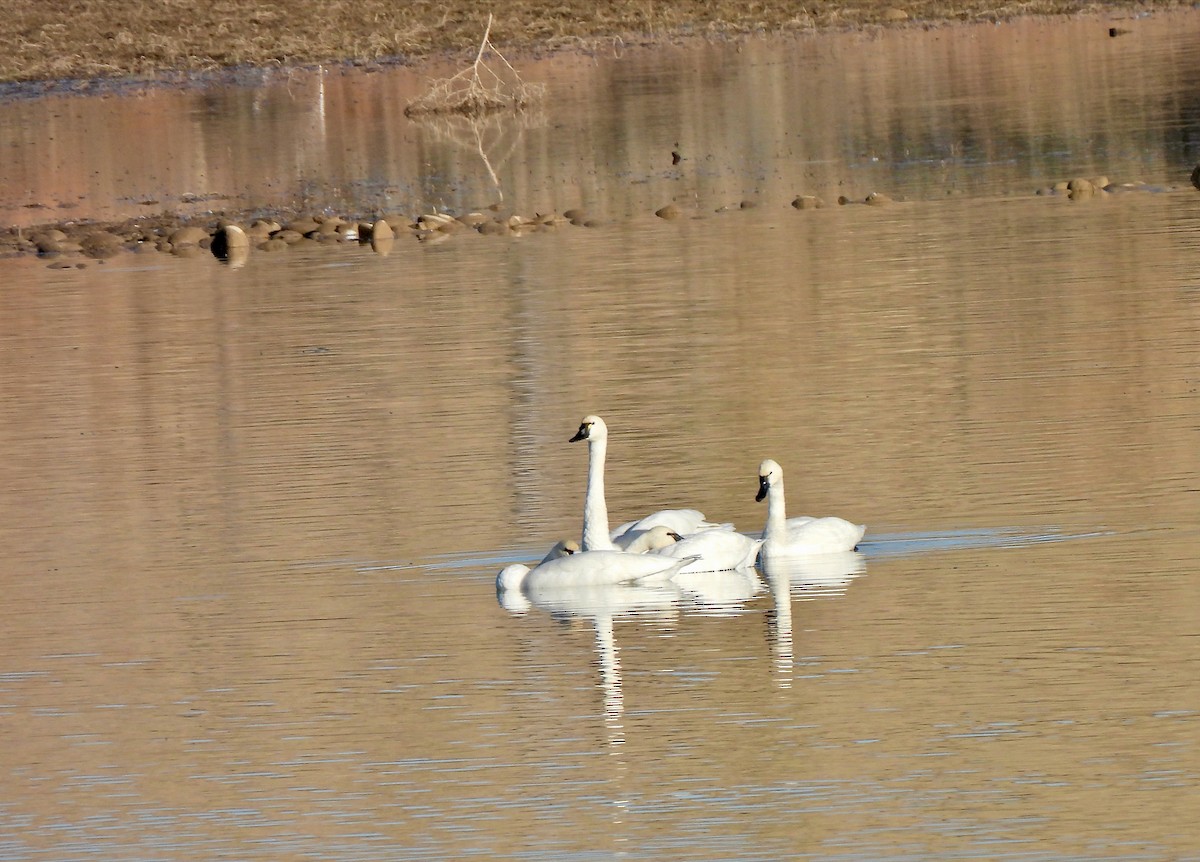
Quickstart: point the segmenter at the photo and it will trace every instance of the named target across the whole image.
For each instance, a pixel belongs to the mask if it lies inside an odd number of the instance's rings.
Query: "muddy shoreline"
[[[726,38],[750,35],[1006,20],[1021,16],[1090,13],[1129,14],[1186,7],[1176,2],[1143,3],[1125,0],[1097,4],[1080,0],[1035,0],[1017,5],[985,0],[966,0],[953,4],[929,0],[835,0],[817,5],[790,0],[768,4],[707,0],[676,0],[656,4],[625,2],[597,4],[581,0],[517,0],[497,9],[466,0],[395,2],[388,0],[359,0],[300,11],[270,0],[200,4],[169,0],[78,0],[67,8],[34,0],[12,0],[0,22],[0,83],[9,83],[9,93],[95,87],[97,81],[135,77],[179,82],[179,74],[230,74],[229,70],[339,63],[416,63],[436,55],[466,56],[474,51],[492,13],[492,42],[502,51],[522,54],[600,49],[617,43],[642,44],[687,38]]]
[[[236,55],[245,64],[224,66],[199,42],[183,41],[153,63],[123,62],[110,54],[113,46],[93,40],[90,53],[69,39],[107,4],[86,3],[55,32],[60,40],[37,43],[40,52],[20,73],[0,63],[0,101],[71,93],[118,97],[148,87],[202,87],[220,84],[255,86],[263,75],[324,61],[343,67],[375,68],[472,59],[459,45],[478,41],[478,12],[449,6],[441,26],[422,29],[423,39],[409,38],[409,53],[387,53],[387,43],[363,41],[366,33],[379,29],[382,12],[369,2],[356,5],[354,15],[342,12],[346,44],[314,41],[311,55],[288,47],[305,31],[288,29],[288,39],[255,38],[256,50]],[[871,2],[824,7],[817,14],[791,3],[771,8],[679,3],[658,9],[658,17],[650,21],[644,8],[614,6],[607,18],[590,5],[562,7],[551,31],[532,19],[548,13],[543,5],[517,4],[493,24],[492,39],[514,63],[556,52],[611,51],[615,43],[648,47],[704,40],[737,40],[751,34],[860,30],[873,27],[933,27],[960,21],[996,20],[1083,11],[1114,24],[1139,12],[1179,8],[1174,4],[1109,3],[1101,6],[1057,3],[1022,8],[983,4],[952,8],[930,3],[896,4]],[[590,223],[588,215],[489,210],[470,217],[473,223],[433,224],[422,221],[422,213],[340,212],[334,215],[318,204],[300,208],[245,206],[232,210],[216,206],[200,215],[175,213],[166,200],[162,212],[114,223],[81,216],[0,231],[0,258],[36,255],[59,267],[85,265],[88,259],[103,260],[121,253],[154,250],[183,254],[208,253],[215,240],[219,247],[230,225],[248,235],[250,249],[279,250],[300,241],[372,243],[371,226],[382,217],[396,234],[434,242],[463,227],[479,232],[522,233]],[[12,18],[0,24],[0,46],[9,43],[22,20],[25,34],[49,31],[31,29],[32,8],[21,2]],[[244,39],[250,22],[270,14],[265,4],[251,3],[238,8]],[[155,17],[149,13],[141,19],[148,32],[111,38],[135,46],[148,36]],[[219,6],[195,11],[198,18],[219,13]],[[184,229],[190,229],[190,240],[177,241]],[[513,28],[512,20],[525,20],[525,28]]]

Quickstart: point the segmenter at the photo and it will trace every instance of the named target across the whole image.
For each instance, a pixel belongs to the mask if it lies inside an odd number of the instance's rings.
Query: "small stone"
[[[210,249],[213,254],[217,258],[238,266],[245,262],[250,245],[249,237],[241,227],[235,224],[227,224],[212,237]]]
[[[660,218],[666,220],[671,220],[679,218],[683,213],[676,204],[671,203],[655,211],[655,215]]]
[[[286,251],[290,244],[286,240],[276,237],[274,237],[259,244],[256,248],[260,251],[269,253]]]
[[[1193,170],[1191,176],[1191,182],[1195,188],[1200,189],[1200,163]]]
[[[202,241],[210,239],[207,229],[196,226],[188,226],[177,229],[169,235],[168,239],[173,248],[188,245],[199,245]]]
[[[394,239],[395,234],[391,226],[386,219],[380,218],[373,223],[370,229],[369,235],[372,241],[379,240]]]
[[[1094,186],[1089,180],[1082,178],[1078,178],[1071,180],[1068,184],[1068,195],[1071,200],[1078,200],[1093,197],[1096,191]]]
[[[823,200],[819,197],[811,195],[800,195],[793,200],[791,205],[795,208],[802,210],[823,208],[825,205]]]
[[[65,239],[57,239],[52,236],[43,236],[35,239],[34,243],[39,253],[45,255],[73,253],[82,251],[82,246],[78,243]]]
[[[61,230],[54,228],[43,230],[32,235],[30,239],[39,252],[45,253],[49,253],[58,251],[60,244],[67,241],[67,234]]]
[[[238,225],[234,224],[229,224],[224,226],[221,232],[228,248],[248,248],[250,245],[249,238],[245,231]]]
[[[109,257],[123,250],[124,239],[116,235],[105,231],[94,231],[83,238],[80,243],[83,252],[89,256],[99,259]]]
[[[876,206],[892,203],[893,199],[889,196],[883,193],[873,192],[866,197],[865,202],[866,204]]]
[[[510,228],[507,223],[490,220],[480,224],[478,228],[479,233],[486,235],[505,235],[510,232]]]
[[[418,226],[421,230],[426,231],[439,230],[448,224],[460,225],[455,218],[444,214],[434,212],[421,215],[417,221]]]
[[[308,216],[295,219],[283,225],[284,229],[298,234],[302,237],[320,228],[320,223],[313,217]]]

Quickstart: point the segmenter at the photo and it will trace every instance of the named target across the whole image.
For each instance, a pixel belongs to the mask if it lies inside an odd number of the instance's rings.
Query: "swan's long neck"
[[[767,519],[763,534],[764,542],[785,541],[787,532],[785,499],[783,480],[780,478],[769,486],[767,501]]]
[[[598,550],[615,550],[609,535],[608,517],[605,497],[604,474],[606,451],[606,437],[595,437],[588,440],[589,461],[588,468],[588,479],[585,497],[582,539],[581,543],[583,551]]]

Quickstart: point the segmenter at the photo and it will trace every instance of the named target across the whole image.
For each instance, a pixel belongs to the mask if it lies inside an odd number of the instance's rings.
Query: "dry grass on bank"
[[[633,42],[699,34],[721,35],[776,30],[788,31],[853,27],[910,20],[935,21],[985,20],[1035,14],[1071,13],[1091,9],[1145,9],[1147,4],[1126,0],[1100,4],[1077,0],[910,0],[832,0],[825,2],[742,0],[636,0],[514,0],[495,8],[475,0],[375,0],[296,5],[270,0],[213,0],[203,3],[180,0],[80,0],[67,4],[32,0],[8,0],[0,17],[0,81],[28,81],[155,74],[170,71],[202,71],[242,65],[302,65],[322,62],[410,60],[446,51],[466,54],[476,46],[490,12],[496,15],[490,38],[503,51],[524,51],[586,46],[617,37]],[[1172,0],[1156,6],[1179,5]]]

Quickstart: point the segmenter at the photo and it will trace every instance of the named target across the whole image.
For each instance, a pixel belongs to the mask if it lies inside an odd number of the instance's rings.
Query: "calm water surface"
[[[763,42],[543,62],[528,72],[552,83],[544,117],[477,144],[403,120],[396,102],[421,84],[410,72],[349,73],[213,91],[25,101],[0,106],[13,157],[0,170],[10,223],[58,212],[70,187],[78,209],[113,217],[192,194],[359,202],[363,209],[506,204],[526,210],[587,206],[603,224],[514,239],[459,235],[435,246],[404,240],[386,257],[350,245],[254,255],[236,270],[211,259],[129,255],[67,272],[30,259],[0,262],[1,505],[5,600],[0,607],[0,859],[81,859],[1200,859],[1195,807],[1200,789],[1200,371],[1200,198],[1192,187],[1200,17],[1190,13],[1125,21],[1100,18]],[[861,554],[781,572],[690,579],[678,585],[496,600],[495,571],[579,532],[586,452],[565,441],[592,411],[610,424],[608,503],[615,523],[666,505],[692,505],[749,533],[762,528],[755,469],[765,456],[785,465],[791,513],[838,514],[870,525]],[[1082,202],[1031,193],[1057,179],[1100,174],[1153,187]],[[799,212],[787,204],[799,192],[860,197],[878,189],[904,201]],[[174,117],[142,153],[139,173],[119,146],[152,115]],[[689,217],[663,222],[652,211],[674,199]],[[40,129],[56,146],[32,155]],[[715,213],[745,198],[758,207]]]

